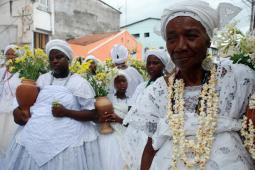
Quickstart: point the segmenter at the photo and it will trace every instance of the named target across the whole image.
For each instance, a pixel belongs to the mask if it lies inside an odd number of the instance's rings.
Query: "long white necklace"
[[[205,169],[206,163],[209,159],[211,151],[212,144],[217,122],[218,104],[218,96],[216,90],[216,81],[217,83],[216,75],[216,67],[213,67],[210,71],[211,75],[208,83],[205,83],[200,94],[200,98],[198,118],[199,125],[196,134],[195,139],[187,139],[185,135],[184,122],[184,97],[184,82],[182,79],[174,81],[175,75],[169,76],[168,99],[168,121],[171,131],[172,129],[173,141],[172,166],[173,169],[177,169],[177,160],[183,161],[184,165],[190,168],[196,165],[198,165],[200,169]],[[188,158],[187,154],[191,154],[194,155],[194,158]]]

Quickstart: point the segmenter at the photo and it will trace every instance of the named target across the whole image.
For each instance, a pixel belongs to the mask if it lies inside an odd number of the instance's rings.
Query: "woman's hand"
[[[18,106],[13,112],[14,120],[14,122],[22,126],[26,124],[31,116],[30,112],[26,112],[22,111]]]
[[[69,110],[64,107],[63,105],[59,104],[57,105],[53,105],[52,108],[52,115],[55,117],[67,117],[68,113]]]
[[[123,119],[118,116],[118,115],[113,112],[114,113],[108,113],[106,112],[105,114],[101,116],[103,118],[101,119],[105,121],[104,122],[114,123],[118,123],[122,124],[123,120]]]

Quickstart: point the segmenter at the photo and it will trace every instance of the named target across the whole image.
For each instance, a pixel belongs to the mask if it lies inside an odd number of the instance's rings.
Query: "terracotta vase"
[[[96,111],[101,115],[106,113],[104,112],[112,113],[113,111],[113,107],[111,101],[105,96],[103,97],[98,97],[97,96],[95,105]],[[108,134],[113,132],[113,130],[109,123],[101,123],[100,126],[100,130],[99,130],[101,134]]]
[[[25,80],[22,80],[21,84],[17,87],[16,91],[16,95],[17,101],[19,105],[19,106],[24,112],[29,113],[29,111],[30,107],[34,104],[38,95],[39,91],[38,87],[36,86],[36,82],[32,80],[28,79],[23,79]]]
[[[252,119],[254,127],[255,129],[255,109],[248,109],[246,112],[246,116],[250,118],[251,119]]]

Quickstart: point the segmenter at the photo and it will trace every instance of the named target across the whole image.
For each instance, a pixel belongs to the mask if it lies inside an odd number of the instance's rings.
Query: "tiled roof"
[[[112,36],[118,33],[119,32],[109,32],[111,33],[107,32],[109,33],[92,34],[86,35],[76,39],[70,40],[69,39],[68,43],[72,44],[85,46],[101,40]]]

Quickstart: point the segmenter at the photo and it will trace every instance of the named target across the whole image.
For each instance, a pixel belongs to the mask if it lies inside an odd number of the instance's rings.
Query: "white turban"
[[[209,37],[212,38],[214,29],[219,27],[219,23],[218,12],[209,5],[209,3],[203,1],[197,0],[198,1],[192,0],[187,0],[185,1],[179,2],[164,10],[161,19],[161,33],[162,37],[166,40],[166,27],[170,20],[180,16],[188,16],[200,22],[204,27]]]
[[[126,62],[128,58],[128,52],[127,48],[122,45],[118,44],[116,44],[116,46],[115,44],[111,50],[111,55],[113,62],[113,63],[118,64],[120,64]]]
[[[54,50],[58,50],[64,53],[69,59],[71,61],[73,56],[73,52],[71,48],[67,42],[63,40],[57,39],[49,41],[46,45],[46,54],[49,56],[51,50],[56,49]]]
[[[165,67],[165,70],[169,73],[174,69],[174,65],[167,51],[159,49],[155,50],[147,50],[145,54],[145,59],[144,57],[146,64],[147,62],[147,60],[150,55],[152,55],[156,57],[161,60],[161,61]]]
[[[18,49],[17,51],[18,46],[11,44],[13,45],[9,45],[5,48],[4,53],[5,57],[7,53],[7,51],[11,49],[15,51],[15,53],[18,53]]]
[[[117,74],[114,76],[113,76],[112,80],[112,84],[111,82],[113,89],[114,87],[114,92],[115,94],[116,90],[114,86],[114,81],[117,77],[121,75],[125,77],[127,79],[128,87],[130,85],[131,79],[129,75],[125,72],[122,70],[118,70]]]
[[[85,62],[87,62],[89,60],[93,60],[95,63],[96,64],[100,63],[99,62],[99,61],[95,56],[91,55],[90,55],[85,58]]]

